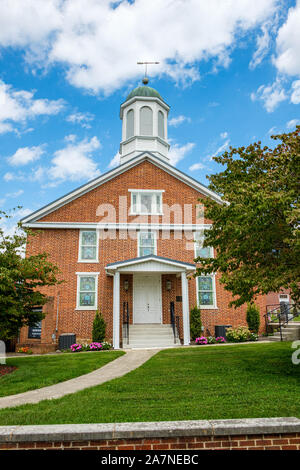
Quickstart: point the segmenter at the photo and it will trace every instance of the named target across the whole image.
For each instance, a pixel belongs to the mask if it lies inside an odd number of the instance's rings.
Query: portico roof
[[[179,272],[193,273],[196,268],[195,264],[188,263],[155,255],[149,255],[141,257],[130,259],[125,260],[107,264],[106,269],[107,274],[112,275],[116,272],[127,273],[141,272],[152,273],[181,273]]]

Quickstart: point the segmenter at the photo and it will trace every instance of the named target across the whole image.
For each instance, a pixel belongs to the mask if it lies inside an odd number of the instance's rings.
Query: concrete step
[[[135,324],[129,326],[129,344],[126,344],[126,338],[125,341],[124,348],[132,348],[136,349],[141,348],[148,348],[173,347],[180,344],[179,340],[174,344],[174,336],[172,326],[169,324]]]

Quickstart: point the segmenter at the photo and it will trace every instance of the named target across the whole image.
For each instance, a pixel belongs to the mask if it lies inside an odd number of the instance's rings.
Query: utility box
[[[215,337],[223,336],[226,340],[226,331],[227,329],[232,327],[232,325],[215,325]]]
[[[66,334],[61,334],[59,337],[59,344],[58,346],[59,350],[65,350],[70,349],[70,346],[75,343],[76,343],[76,335],[73,333],[64,333]]]

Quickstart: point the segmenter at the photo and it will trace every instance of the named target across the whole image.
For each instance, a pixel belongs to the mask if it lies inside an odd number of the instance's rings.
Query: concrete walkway
[[[90,373],[77,377],[73,379],[46,387],[22,393],[0,398],[0,409],[17,406],[25,404],[33,404],[48,399],[55,399],[60,398],[66,395],[74,393],[84,389],[98,385],[124,375],[140,366],[158,352],[161,349],[146,349],[144,350],[130,350],[124,355],[96,370]]]

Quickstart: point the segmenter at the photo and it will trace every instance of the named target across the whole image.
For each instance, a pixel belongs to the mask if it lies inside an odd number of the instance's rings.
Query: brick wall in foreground
[[[259,450],[300,450],[300,433],[289,433],[291,434],[251,435],[221,436],[200,437],[199,436],[168,438],[124,439],[116,439],[80,441],[27,442],[11,443],[0,443],[0,450],[58,450],[159,450]]]
[[[288,417],[290,418],[269,418],[225,420],[130,423],[112,423],[61,425],[19,426],[0,426],[0,450],[22,450],[26,449],[47,450],[116,450],[120,451],[131,450],[151,450],[155,451],[168,450],[300,450],[300,418]]]

